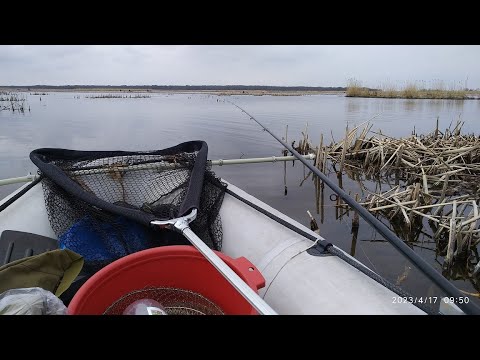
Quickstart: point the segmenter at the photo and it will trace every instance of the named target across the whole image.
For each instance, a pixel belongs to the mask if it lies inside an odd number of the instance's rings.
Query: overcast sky
[[[70,46],[14,46],[0,45],[0,85],[65,85],[69,84],[102,85],[220,85],[239,84],[243,85],[314,86],[346,86],[348,79],[355,78],[362,81],[364,85],[375,87],[387,82],[400,85],[406,81],[422,81],[431,82],[442,79],[447,87],[454,83],[463,87],[466,83],[469,88],[480,88],[480,45],[433,46],[427,45],[336,46],[332,45],[289,46],[241,46],[237,45],[221,46],[186,45],[178,46],[107,46],[103,45],[87,46],[82,45]]]

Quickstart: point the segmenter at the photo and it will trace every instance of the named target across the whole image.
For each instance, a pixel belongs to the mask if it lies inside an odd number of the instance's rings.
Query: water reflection
[[[411,130],[415,126],[417,133],[426,133],[430,131],[435,124],[438,116],[439,122],[439,128],[444,129],[448,127],[452,121],[460,120],[465,121],[464,131],[478,131],[478,110],[480,101],[476,100],[449,100],[427,99],[379,99],[357,98],[345,98],[346,103],[344,116],[350,123],[358,124],[371,118],[376,117],[371,121],[385,131],[401,136],[407,136]]]
[[[410,112],[413,111],[417,110],[417,104],[418,102],[414,100],[405,100],[404,105],[405,110]]]
[[[347,98],[346,102],[345,103],[347,107],[346,111],[350,113],[355,113],[355,114],[359,113],[361,106],[362,99],[356,98]]]

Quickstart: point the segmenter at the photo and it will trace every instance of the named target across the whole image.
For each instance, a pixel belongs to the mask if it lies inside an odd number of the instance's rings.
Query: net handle
[[[172,227],[177,231],[183,234],[202,255],[214,266],[235,289],[262,315],[279,315],[228,266],[224,263],[222,259],[201,240],[189,227],[189,223],[195,219],[197,215],[197,209],[193,209],[190,213],[185,216],[179,218],[163,221],[152,221],[150,224],[164,228],[167,227]]]

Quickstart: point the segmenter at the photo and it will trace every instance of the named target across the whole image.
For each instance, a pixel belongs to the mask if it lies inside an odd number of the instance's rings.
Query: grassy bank
[[[476,92],[466,90],[454,85],[447,89],[442,82],[437,82],[432,88],[428,88],[416,83],[407,83],[402,86],[398,86],[387,84],[383,85],[378,89],[373,89],[363,86],[361,82],[357,80],[349,80],[346,92],[346,97],[358,97],[381,98],[394,98],[417,99],[449,99],[462,100],[475,98]]]

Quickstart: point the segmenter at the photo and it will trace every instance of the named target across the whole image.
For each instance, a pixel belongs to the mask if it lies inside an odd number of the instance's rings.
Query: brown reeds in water
[[[327,160],[331,165],[341,186],[344,173],[358,182],[362,190],[363,199],[359,199],[361,204],[371,212],[387,220],[395,232],[406,241],[413,244],[420,234],[428,234],[423,230],[426,224],[430,226],[432,241],[436,244],[435,255],[443,257],[444,273],[450,273],[452,278],[459,275],[459,267],[470,276],[474,274],[480,275],[480,259],[477,249],[480,239],[479,219],[480,180],[480,137],[473,134],[461,134],[463,122],[458,121],[443,132],[438,128],[438,118],[435,130],[426,135],[417,135],[414,130],[411,136],[403,138],[394,138],[379,132],[371,131],[371,125],[367,122],[360,132],[361,125],[346,131],[345,136],[342,140],[327,145],[323,144],[323,134],[319,146],[315,147],[310,143],[307,134],[303,133],[303,137],[300,146],[295,149],[303,154],[312,153],[316,155],[316,165],[325,175]],[[334,198],[337,203],[337,218],[344,215],[347,205]],[[316,180],[317,213],[323,211],[318,204],[320,200],[320,181]],[[378,184],[375,190],[370,190],[366,183],[374,179]],[[394,185],[389,181],[393,176],[395,180]],[[424,247],[422,243],[415,246]]]
[[[26,109],[26,98],[20,94],[14,93],[2,93],[0,96],[0,111],[10,111],[14,112],[24,113]]]
[[[451,99],[455,100],[476,99],[477,92],[467,90],[459,83],[451,83],[449,87],[441,81],[435,83],[430,86],[417,82],[407,82],[398,85],[392,84],[384,84],[374,89],[363,86],[361,81],[354,79],[350,79],[347,84],[346,93],[347,97],[385,98],[420,99]]]
[[[105,99],[120,98],[124,99],[128,98],[132,98],[136,99],[141,98],[151,98],[151,96],[149,95],[139,94],[133,95],[129,95],[109,94],[101,94],[99,95],[95,95],[85,96],[85,98],[94,99]]]

